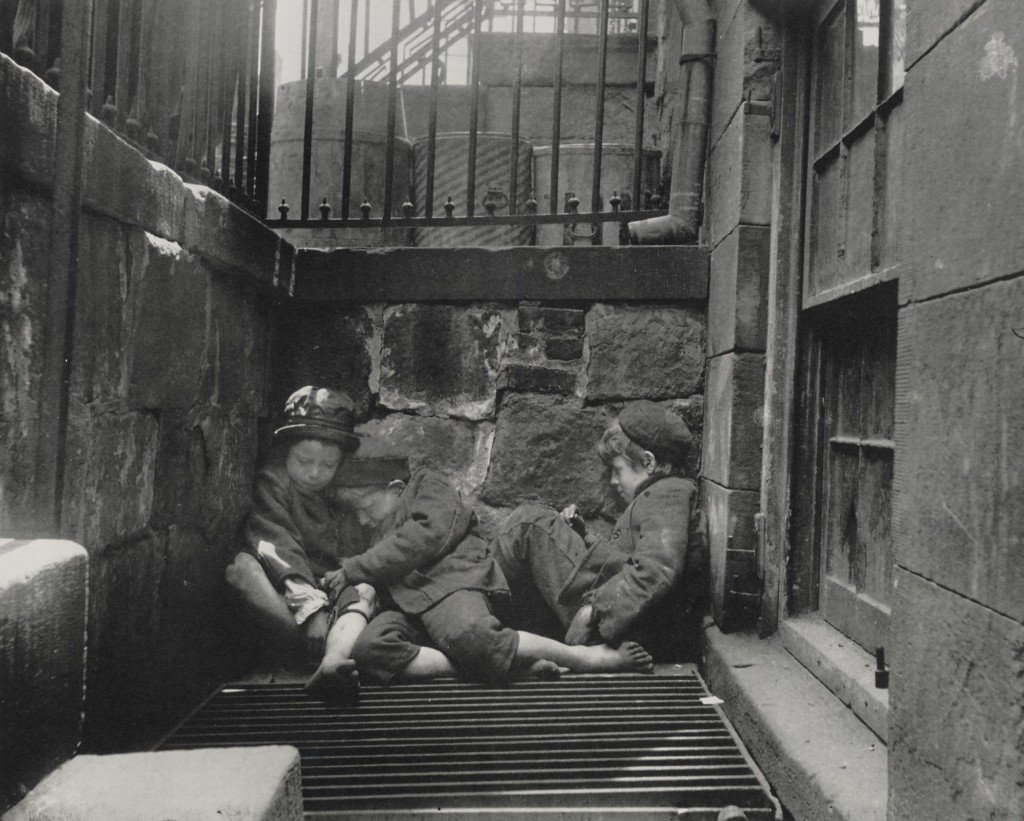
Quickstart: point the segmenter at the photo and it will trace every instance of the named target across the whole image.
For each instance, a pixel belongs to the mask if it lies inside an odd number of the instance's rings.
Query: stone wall
[[[615,510],[605,471],[594,446],[625,400],[648,397],[679,410],[700,440],[703,421],[705,318],[702,300],[650,304],[626,302],[546,303],[542,301],[449,303],[292,302],[284,312],[274,365],[273,408],[281,408],[290,390],[311,382],[348,390],[358,403],[361,433],[386,437],[408,451],[414,466],[427,465],[448,475],[475,507],[487,533],[514,505],[531,498],[557,507],[576,502],[595,528]],[[699,445],[688,468],[695,477],[698,471]]]
[[[1019,5],[1011,0],[907,4],[903,258],[909,261],[900,279],[894,502],[895,551],[890,739],[890,818],[927,817],[1014,819],[1024,816],[1024,528],[1022,453],[1024,449],[1024,339],[1024,245],[1019,218],[1024,208],[1024,142],[1019,125],[1024,109],[1019,89],[1024,31]]]
[[[81,217],[69,389],[60,535],[83,545],[89,553],[88,661],[85,735],[89,748],[103,750],[137,745],[176,718],[223,677],[225,670],[222,569],[249,496],[256,457],[258,420],[267,411],[264,397],[273,304],[280,270],[290,270],[291,249],[268,230],[207,189],[185,185],[168,169],[151,163],[90,118],[85,129],[84,209]],[[35,467],[40,440],[40,420],[54,409],[40,406],[39,395],[45,345],[60,344],[60,330],[46,313],[51,261],[56,94],[4,57],[0,57],[0,354],[0,435],[6,454],[0,465],[0,536],[29,538],[46,533],[44,510],[38,509]]]

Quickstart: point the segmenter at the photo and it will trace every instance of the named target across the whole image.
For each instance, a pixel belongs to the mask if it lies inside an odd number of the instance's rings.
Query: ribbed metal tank
[[[443,205],[450,196],[455,206],[453,216],[465,216],[467,212],[469,134],[464,132],[437,134],[435,159],[433,216],[445,217]],[[475,216],[487,216],[483,202],[489,192],[501,203],[495,210],[495,216],[508,214],[508,207],[511,136],[507,134],[479,133],[477,139],[475,190]],[[415,245],[422,247],[487,246],[527,245],[531,239],[532,229],[526,226],[493,225],[415,229]],[[416,216],[424,216],[428,153],[428,138],[414,140],[412,147]],[[516,189],[519,214],[525,212],[525,204],[532,194],[532,144],[521,138],[518,142],[518,163]]]
[[[572,191],[579,200],[579,212],[590,212],[593,182],[594,142],[560,144],[559,151],[558,193],[558,213],[566,213],[565,196]],[[630,202],[635,152],[632,144],[604,143],[602,147],[601,186],[602,210],[611,211],[609,202],[615,191],[622,199],[621,210],[631,210],[643,204]],[[589,223],[581,223],[574,227],[552,224],[538,226],[537,246],[589,244],[592,229]],[[550,214],[552,146],[537,146],[533,150],[538,208],[540,214]],[[641,174],[641,191],[654,192],[659,186],[661,150],[653,148],[644,148]],[[619,222],[605,222],[602,227],[602,245],[618,245]]]

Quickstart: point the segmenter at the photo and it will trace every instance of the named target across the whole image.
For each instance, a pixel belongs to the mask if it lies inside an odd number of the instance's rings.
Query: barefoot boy
[[[703,513],[697,509],[697,488],[693,481],[680,475],[692,438],[683,419],[654,402],[642,401],[628,404],[600,440],[598,452],[611,471],[611,485],[628,505],[616,522],[610,540],[574,531],[572,523],[582,524],[572,504],[560,513],[535,505],[522,506],[511,514],[496,541],[496,556],[510,585],[513,603],[542,600],[565,630],[565,641],[570,645],[604,642],[615,645],[626,639],[638,640],[659,661],[698,661],[700,649],[700,622],[703,615],[706,557],[706,527]]]
[[[348,488],[344,493],[363,524],[376,530],[376,543],[363,554],[342,559],[340,570],[327,573],[327,584],[334,589],[361,583],[371,583],[393,608],[379,614],[358,638],[351,654],[362,673],[381,683],[454,675],[487,682],[501,682],[520,675],[557,675],[560,667],[572,670],[651,672],[651,657],[632,641],[614,649],[605,645],[570,647],[552,639],[504,627],[492,613],[489,596],[508,593],[505,581],[485,542],[477,533],[475,516],[448,481],[434,471],[420,470],[410,476],[407,460],[380,442],[364,440],[359,455],[341,467],[336,482]]]
[[[281,449],[276,458],[256,476],[252,506],[245,528],[246,551],[237,555],[226,570],[227,581],[262,624],[271,631],[294,638],[303,637],[320,665],[307,684],[308,691],[320,696],[354,697],[359,689],[354,664],[349,657],[356,637],[375,612],[375,590],[365,584],[333,592],[322,583],[325,574],[339,567],[343,557],[360,553],[366,546],[353,512],[337,501],[332,483],[338,467],[360,442],[353,432],[352,401],[345,393],[308,386],[293,393],[285,405],[285,424],[274,432]]]

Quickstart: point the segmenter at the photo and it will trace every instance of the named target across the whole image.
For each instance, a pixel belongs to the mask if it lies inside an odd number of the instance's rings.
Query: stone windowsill
[[[705,676],[711,691],[725,701],[721,707],[794,821],[885,821],[888,789],[888,756],[886,746],[853,712],[787,651],[779,634],[763,640],[752,634],[724,634],[715,626],[708,628]]]
[[[888,689],[875,688],[875,660],[869,653],[833,628],[817,615],[810,615],[785,620],[779,627],[779,633],[783,646],[879,737],[882,743],[886,743],[889,699]]]

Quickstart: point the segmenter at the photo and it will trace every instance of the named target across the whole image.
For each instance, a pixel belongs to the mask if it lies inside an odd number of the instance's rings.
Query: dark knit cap
[[[618,418],[619,425],[626,436],[644,450],[650,451],[659,461],[669,462],[678,468],[688,454],[692,443],[692,435],[684,420],[668,408],[647,400],[630,403],[622,410]]]
[[[275,437],[302,438],[313,438],[338,444],[345,450],[355,450],[359,445],[359,438],[354,432],[354,403],[347,393],[330,389],[306,386],[294,392],[287,400],[284,410],[284,424],[274,432]]]
[[[386,485],[395,480],[407,482],[411,475],[408,456],[379,439],[363,438],[357,453],[342,463],[335,474],[333,484],[344,487],[361,487]]]

